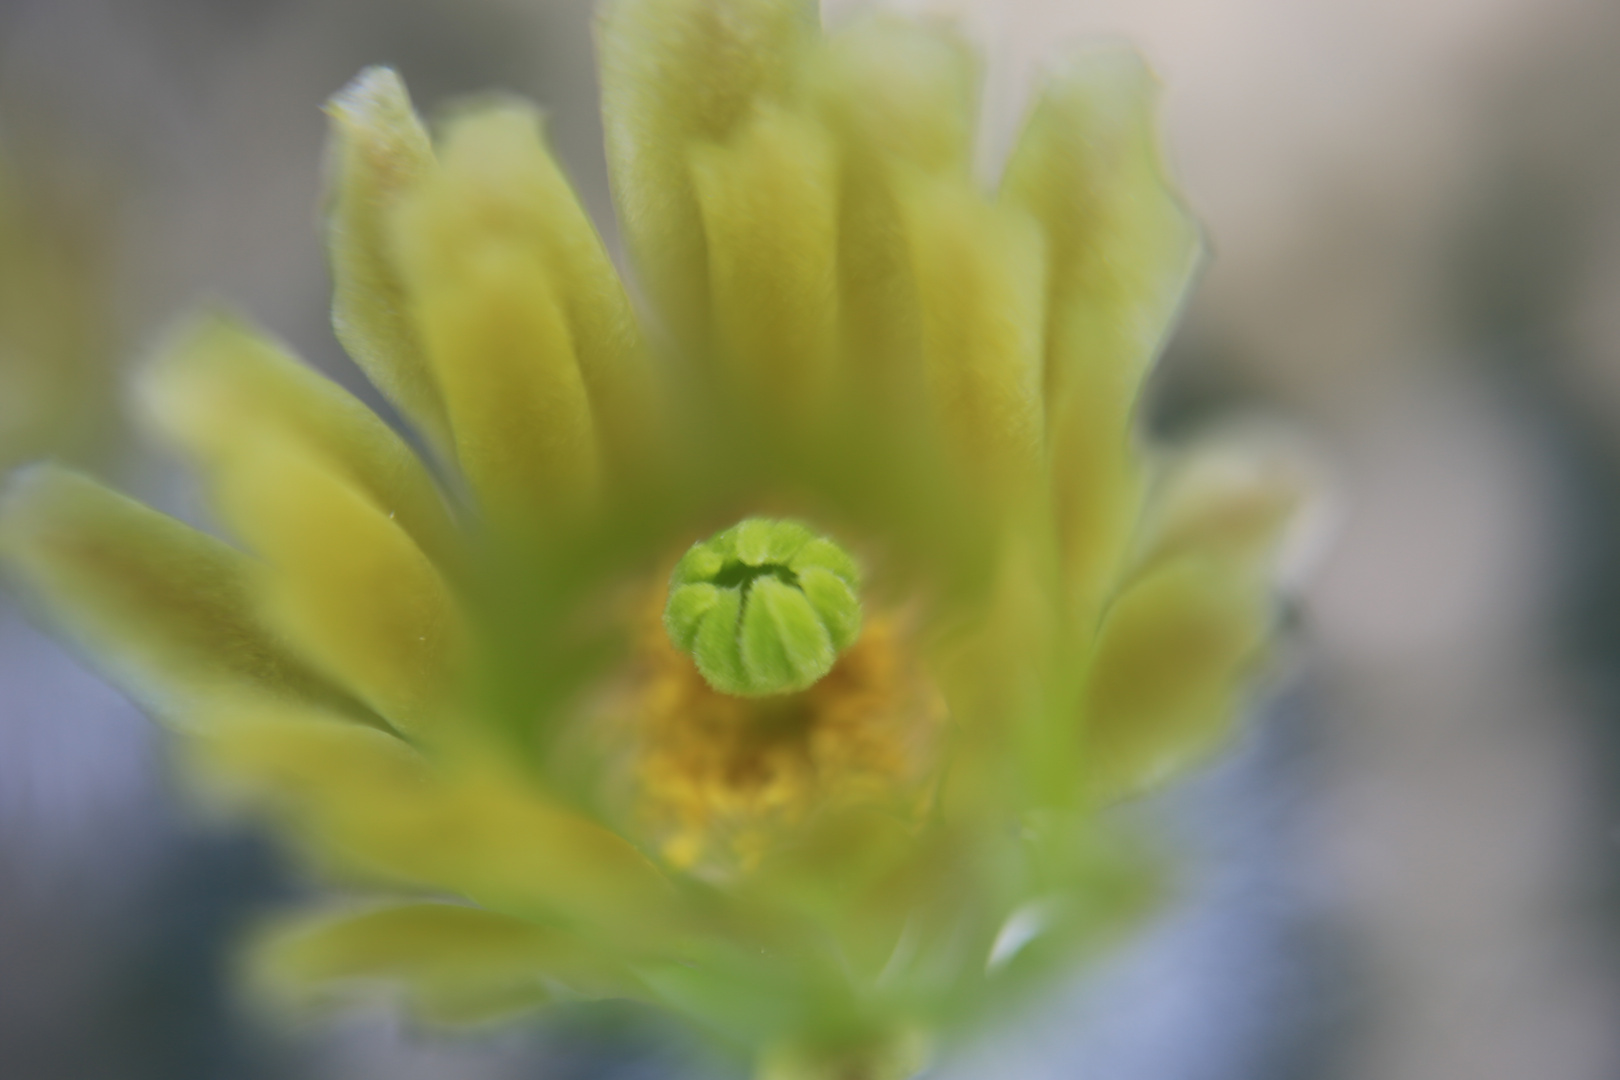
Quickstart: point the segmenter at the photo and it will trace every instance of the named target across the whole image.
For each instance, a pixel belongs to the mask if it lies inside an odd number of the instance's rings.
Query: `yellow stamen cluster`
[[[944,718],[944,703],[920,669],[903,617],[890,613],[869,619],[859,639],[818,683],[801,693],[760,698],[732,696],[710,687],[687,655],[674,648],[661,624],[651,619],[640,641],[640,677],[629,716],[635,810],[666,861],[674,866],[724,872],[752,868],[780,835],[816,810],[867,801],[892,802],[897,792],[905,792],[914,809],[924,806],[930,794],[921,781],[932,758]]]

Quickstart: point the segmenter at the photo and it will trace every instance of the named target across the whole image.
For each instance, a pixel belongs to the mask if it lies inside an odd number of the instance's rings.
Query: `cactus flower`
[[[517,100],[482,100],[450,113],[431,138],[392,70],[369,69],[332,100],[327,222],[337,337],[404,422],[393,427],[257,329],[219,312],[195,317],[162,348],[138,385],[140,413],[196,467],[221,540],[50,464],[16,474],[0,508],[0,558],[39,611],[165,725],[187,765],[268,817],[343,897],[269,926],[251,945],[253,978],[298,998],[390,985],[419,1016],[449,1023],[494,1022],[563,998],[629,998],[669,1009],[753,1058],[759,1077],[900,1080],[923,1068],[943,1038],[1118,936],[1152,899],[1151,863],[1105,808],[1196,763],[1228,732],[1271,625],[1270,560],[1298,491],[1288,467],[1237,442],[1172,449],[1146,446],[1135,425],[1140,388],[1199,260],[1200,236],[1166,181],[1155,146],[1151,79],[1129,54],[1083,54],[1051,73],[993,190],[973,174],[976,55],[949,27],[876,14],[824,34],[809,0],[612,0],[599,31],[608,160],[637,289],[629,290],[546,144],[540,113]]]

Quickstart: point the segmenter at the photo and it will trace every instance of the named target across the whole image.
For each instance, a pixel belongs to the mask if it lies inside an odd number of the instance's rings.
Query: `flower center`
[[[632,697],[603,731],[606,745],[623,752],[634,803],[634,825],[673,867],[719,878],[750,870],[817,812],[866,804],[882,805],[902,817],[925,812],[946,706],[916,656],[908,619],[897,611],[870,611],[857,641],[840,656],[832,671],[800,695],[741,696],[715,691],[660,628],[657,601],[650,597]]]
[[[717,878],[751,871],[784,840],[826,812],[873,804],[904,817],[926,812],[946,708],[916,649],[914,616],[901,607],[860,604],[858,566],[847,551],[796,521],[750,518],[686,550],[671,574],[666,592],[649,592],[639,628],[629,699],[602,712],[604,745],[620,756],[632,826],[675,868]]]
[[[839,655],[854,643],[860,631],[859,571],[854,559],[836,544],[796,521],[749,518],[691,547],[673,571],[662,623],[675,647],[692,657],[705,682],[722,693],[750,697],[792,693],[808,689],[830,671]]]

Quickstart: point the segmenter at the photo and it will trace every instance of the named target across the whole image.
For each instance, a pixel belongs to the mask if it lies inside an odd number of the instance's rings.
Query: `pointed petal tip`
[[[403,79],[394,68],[384,65],[372,65],[364,68],[343,87],[328,99],[322,110],[335,119],[342,119],[351,114],[366,114],[379,108],[402,103],[409,109],[409,96]]]
[[[138,418],[150,433],[167,443],[176,442],[187,420],[195,411],[193,403],[199,389],[197,378],[200,367],[208,363],[208,358],[239,340],[258,337],[262,332],[225,302],[209,301],[171,323],[161,334],[132,378],[131,391]]]
[[[143,384],[153,370],[171,367],[183,357],[189,355],[200,345],[219,335],[253,333],[254,329],[249,321],[226,302],[209,300],[170,322],[157,337],[137,375],[137,385]]]

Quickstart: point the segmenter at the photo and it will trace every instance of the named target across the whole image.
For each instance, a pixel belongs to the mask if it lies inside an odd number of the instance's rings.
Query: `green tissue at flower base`
[[[604,108],[614,192],[646,311],[636,308],[525,104],[487,99],[453,112],[430,139],[392,71],[370,69],[333,100],[328,226],[338,337],[420,438],[421,453],[352,397],[234,318],[203,315],[174,337],[140,384],[143,414],[195,464],[226,541],[213,538],[53,465],[15,476],[0,515],[0,548],[11,579],[145,708],[172,728],[187,765],[272,819],[296,849],[362,899],[289,916],[254,939],[253,979],[296,1000],[389,985],[424,1019],[491,1023],[563,998],[627,998],[667,1008],[753,1057],[760,1076],[901,1079],[935,1057],[939,1039],[1119,939],[1153,902],[1153,861],[1102,811],[1193,764],[1223,741],[1268,638],[1272,550],[1300,492],[1291,465],[1238,439],[1172,451],[1142,446],[1134,422],[1140,388],[1198,260],[1199,236],[1160,172],[1147,74],[1129,55],[1082,55],[1048,79],[994,192],[973,177],[976,55],[950,28],[875,14],[824,34],[811,4],[774,0],[617,0],[600,20]]]

